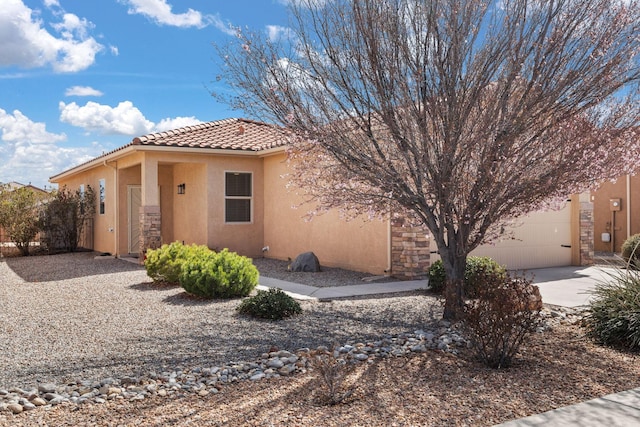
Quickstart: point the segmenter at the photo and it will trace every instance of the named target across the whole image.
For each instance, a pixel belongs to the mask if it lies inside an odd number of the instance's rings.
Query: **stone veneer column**
[[[592,265],[594,262],[594,207],[592,202],[583,200],[583,197],[580,197],[579,224],[580,265]]]
[[[406,279],[414,279],[427,276],[430,262],[429,232],[423,227],[417,226],[413,226],[406,224],[404,218],[391,219],[391,274],[395,277]]]
[[[141,263],[143,263],[147,249],[155,249],[160,247],[162,243],[161,238],[161,211],[159,206],[142,206],[139,211],[140,225],[140,246],[139,259]]]

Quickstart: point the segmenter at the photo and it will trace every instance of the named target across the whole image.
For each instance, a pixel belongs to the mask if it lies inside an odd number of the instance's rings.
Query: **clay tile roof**
[[[175,147],[186,147],[220,149],[251,151],[260,151],[286,145],[274,126],[259,122],[243,119],[234,118],[202,123],[162,132],[149,134],[134,138],[132,142],[133,145],[141,145]]]
[[[54,179],[63,174],[74,170],[111,155],[132,146],[183,147],[230,150],[231,151],[245,151],[257,152],[287,145],[286,139],[282,135],[277,126],[241,118],[232,118],[217,121],[213,121],[166,131],[144,135],[135,138],[129,143],[76,166],[50,178]]]

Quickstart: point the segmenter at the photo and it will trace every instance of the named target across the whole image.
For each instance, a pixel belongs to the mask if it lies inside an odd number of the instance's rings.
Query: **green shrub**
[[[161,247],[157,249],[150,249],[147,251],[144,263],[148,276],[155,282],[163,282],[167,283],[178,284],[181,272],[181,268],[184,261],[198,253],[208,253],[212,251],[205,246],[193,245],[184,245],[179,242],[174,242],[170,244],[165,244]]]
[[[538,287],[523,277],[512,278],[507,274],[504,279],[499,279],[479,288],[477,297],[465,306],[465,326],[477,355],[486,365],[496,369],[508,367],[526,337],[531,333],[535,331],[542,321],[540,314],[542,307],[542,300]]]
[[[609,279],[597,284],[592,293],[593,297],[590,302],[588,314],[584,317],[584,324],[590,336],[602,344],[627,349],[633,351],[640,351],[640,274],[637,270],[617,269],[609,275]]]
[[[483,257],[469,256],[467,260],[465,271],[464,286],[465,295],[471,298],[475,298],[480,288],[484,287],[486,283],[500,282],[506,279],[507,275],[506,269],[488,257]],[[446,278],[444,266],[442,260],[438,260],[430,266],[429,273],[429,285],[431,290],[437,293],[442,293],[446,282]]]
[[[246,299],[237,307],[237,311],[242,314],[245,314],[260,318],[274,320],[279,320],[299,314],[303,311],[302,310],[299,303],[280,289],[271,288],[267,291],[259,290],[256,295]]]
[[[442,260],[438,260],[431,264],[428,272],[429,282],[429,287],[433,292],[438,293],[443,293],[446,282],[446,274]]]
[[[623,243],[622,248],[622,257],[625,261],[629,267],[638,269],[640,266],[640,234],[636,234],[631,236]]]
[[[229,298],[241,296],[246,296],[257,286],[259,274],[257,269],[249,258],[224,250],[218,253],[212,251],[191,253],[183,263],[179,281],[182,287],[189,293],[208,298]]]
[[[467,259],[465,274],[465,295],[470,298],[476,298],[480,290],[489,283],[502,282],[507,279],[507,273],[505,267],[500,265],[492,259],[488,257],[478,257],[472,256]]]

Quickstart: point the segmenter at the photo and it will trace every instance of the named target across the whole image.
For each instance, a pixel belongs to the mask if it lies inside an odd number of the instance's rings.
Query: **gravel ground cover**
[[[337,342],[365,342],[385,334],[425,329],[438,323],[442,307],[435,297],[418,293],[327,302],[303,302],[304,315],[284,322],[262,322],[235,315],[236,300],[211,302],[188,297],[181,288],[153,286],[140,266],[113,259],[93,260],[93,254],[69,254],[49,257],[15,258],[0,260],[0,387],[26,386],[41,382],[58,382],[142,374],[147,371],[195,366],[209,366],[234,360],[252,359],[273,347],[293,349]],[[134,401],[116,399],[97,404],[48,406],[16,415],[0,411],[1,426],[64,425],[162,426],[167,425],[218,425],[237,426],[308,425],[341,426],[462,425],[485,426],[640,386],[640,357],[591,344],[578,326],[569,324],[558,317],[550,330],[533,335],[510,370],[495,371],[484,367],[465,352],[457,356],[435,350],[406,357],[378,359],[362,364],[347,378],[355,391],[347,401],[335,406],[322,405],[321,383],[314,372],[289,377],[224,385],[217,394],[203,396],[185,394]]]
[[[323,287],[353,285],[359,285],[374,281],[377,283],[397,280],[387,276],[376,276],[369,274],[342,269],[321,266],[321,272],[317,273],[301,272],[292,272],[287,269],[290,262],[266,258],[255,258],[253,262],[261,273],[261,275],[277,279],[317,287]]]
[[[95,259],[93,252],[6,259],[0,262],[0,300],[3,308],[0,312],[0,388],[33,386],[45,382],[61,383],[79,379],[98,379],[115,376],[138,375],[165,367],[209,366],[235,360],[247,360],[258,356],[273,346],[290,349],[372,339],[382,334],[410,332],[433,324],[441,314],[440,304],[432,297],[424,295],[398,296],[381,299],[355,299],[323,303],[301,302],[305,316],[279,322],[259,321],[237,315],[235,309],[240,300],[207,301],[189,296],[180,287],[154,286],[141,266],[117,259]],[[343,270],[326,277],[325,284],[348,272]],[[308,273],[316,275],[315,281],[325,273]]]

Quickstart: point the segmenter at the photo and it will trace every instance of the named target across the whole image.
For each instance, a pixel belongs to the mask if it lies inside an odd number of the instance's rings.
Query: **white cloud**
[[[62,102],[59,103],[60,115],[60,121],[91,131],[95,131],[105,134],[138,135],[149,133],[153,128],[154,124],[145,118],[141,111],[137,108],[129,101],[122,101],[115,107],[94,102],[87,102],[84,106],[80,106],[73,102],[69,104]]]
[[[110,44],[109,48],[112,55],[117,56],[119,55],[119,51],[118,47],[111,45]]]
[[[270,41],[275,42],[282,38],[287,38],[291,37],[292,32],[290,28],[285,27],[277,25],[267,25],[266,29]]]
[[[65,96],[102,96],[103,92],[100,91],[91,87],[85,86],[72,86],[74,87],[67,88],[65,92]]]
[[[0,140],[0,156],[3,160],[0,164],[0,182],[16,181],[23,183],[31,183],[41,187],[47,184],[49,176],[96,156],[103,150],[96,144],[81,149],[60,147],[59,143],[64,141],[68,138],[64,133],[60,134],[48,132],[44,123],[34,122],[18,110],[9,113],[0,108],[0,129],[2,133]]]
[[[82,107],[73,102],[66,105],[63,101],[59,103],[61,121],[84,129],[88,131],[94,131],[104,134],[118,134],[132,136],[137,136],[202,123],[195,117],[185,117],[165,118],[156,124],[145,117],[142,112],[129,101],[120,102],[116,107],[89,101]]]
[[[226,34],[233,36],[237,35],[238,30],[229,23],[225,23],[218,15],[208,15],[207,17],[208,21],[214,25],[214,27]]]
[[[202,123],[202,121],[193,116],[189,117],[185,117],[167,118],[163,119],[158,123],[154,126],[154,132],[160,132],[168,130],[175,129],[187,126],[190,126]]]
[[[189,8],[186,12],[177,14],[172,12],[172,5],[168,4],[166,0],[120,0],[124,3],[129,5],[128,14],[142,14],[158,24],[180,27],[191,27],[202,28],[207,26],[206,18],[199,11]]]
[[[2,136],[0,139],[5,142],[12,143],[24,141],[31,143],[41,143],[56,142],[66,140],[66,135],[50,133],[46,131],[46,125],[43,123],[37,123],[30,120],[17,109],[11,114],[0,108],[0,130],[2,130]]]
[[[62,16],[62,21],[50,24],[58,36],[53,35],[46,30],[42,21],[37,14],[25,5],[22,0],[4,0],[0,13],[0,66],[16,66],[27,68],[50,66],[57,72],[76,72],[86,69],[95,62],[95,55],[102,50],[103,46],[92,37],[88,37],[88,32],[93,26],[90,22],[75,15],[66,13]],[[58,5],[56,1],[49,1],[44,3],[49,6]]]

